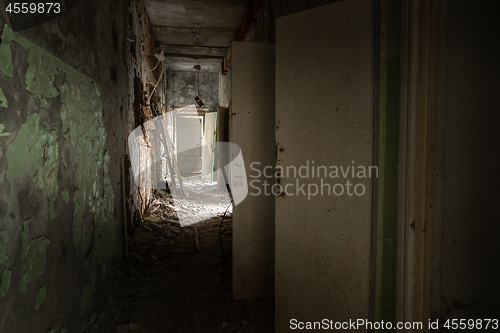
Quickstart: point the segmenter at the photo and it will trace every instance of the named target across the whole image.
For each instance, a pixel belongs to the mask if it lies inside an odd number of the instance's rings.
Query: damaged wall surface
[[[151,120],[166,111],[165,81],[164,72],[166,65],[161,61],[162,57],[159,50],[157,50],[155,37],[152,31],[144,3],[140,0],[134,0],[129,3],[127,19],[127,47],[128,83],[129,103],[128,114],[127,133],[131,133],[136,128]],[[127,172],[126,178],[127,182],[126,188],[127,204],[127,214],[128,228],[132,228],[132,224],[137,222],[145,211],[152,198],[152,190],[147,188]],[[145,177],[158,179],[162,177],[161,163],[154,163],[154,157],[153,148],[155,152],[160,149],[160,140],[152,140],[153,150],[141,146],[139,154],[135,155],[141,160],[133,162],[145,166],[146,171]],[[131,161],[127,161],[125,170],[129,170]]]
[[[1,41],[0,46],[0,292],[0,332],[80,332],[95,320],[96,316],[91,310],[96,308],[114,278],[116,268],[121,258],[121,211],[120,161],[124,152],[125,134],[126,69],[122,49],[124,37],[124,8],[119,1],[103,3],[80,1],[73,10],[53,21],[16,33],[11,29],[7,17],[0,16]]]

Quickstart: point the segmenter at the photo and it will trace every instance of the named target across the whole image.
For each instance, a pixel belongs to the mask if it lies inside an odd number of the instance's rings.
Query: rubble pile
[[[179,275],[197,279],[198,273],[208,274],[208,278],[203,279],[203,284],[196,283],[207,295],[216,290],[224,290],[229,292],[229,300],[231,283],[228,273],[231,269],[232,257],[232,217],[228,213],[223,221],[221,236],[219,233],[222,216],[214,216],[202,222],[181,228],[180,222],[174,220],[176,212],[172,208],[165,195],[158,195],[148,209],[140,225],[128,233],[128,260],[124,260],[117,273],[117,277],[111,289],[102,302],[97,315],[97,321],[91,328],[90,333],[107,332],[165,332],[146,329],[152,324],[141,313],[151,311],[146,309],[155,303],[150,302],[164,287],[174,291],[177,286],[165,282]],[[220,246],[221,239],[228,268],[225,266]],[[160,294],[167,299],[167,295]]]

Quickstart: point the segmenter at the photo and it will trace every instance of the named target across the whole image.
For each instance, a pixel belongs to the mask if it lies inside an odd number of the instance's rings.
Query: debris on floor
[[[203,221],[183,228],[176,219],[175,211],[167,200],[168,196],[160,193],[156,197],[144,216],[142,224],[128,234],[129,260],[124,261],[110,290],[106,295],[99,308],[97,322],[92,326],[91,333],[132,332],[151,333],[258,332],[269,333],[274,331],[274,300],[232,301],[232,282],[230,277],[232,258],[232,214],[227,214],[221,227],[222,212]],[[220,242],[228,267],[224,264]]]
[[[232,209],[230,196],[227,190],[219,190],[216,181],[205,179],[198,175],[183,177],[184,182],[184,186],[189,195],[188,198],[178,195],[173,195],[168,192],[161,190],[157,190],[158,195],[151,203],[144,215],[143,220],[149,222],[159,222],[159,220],[168,221],[177,220],[183,226],[194,224],[208,219],[214,216],[222,215],[225,212],[232,213]]]

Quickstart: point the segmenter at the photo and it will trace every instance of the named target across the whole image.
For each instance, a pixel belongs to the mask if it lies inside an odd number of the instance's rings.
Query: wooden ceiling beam
[[[271,0],[251,0],[248,8],[233,39],[235,41],[243,41],[252,27],[256,20],[260,12],[263,7],[265,2]]]
[[[224,58],[224,56],[217,56],[203,55],[199,55],[181,54],[167,54],[169,53],[165,54],[164,53],[165,57],[178,57],[194,59],[206,59],[223,60]]]
[[[235,28],[229,27],[215,27],[201,26],[185,27],[179,26],[157,25],[152,25],[153,28],[156,28],[165,31],[173,30],[189,32],[204,31],[228,32],[233,32]]]

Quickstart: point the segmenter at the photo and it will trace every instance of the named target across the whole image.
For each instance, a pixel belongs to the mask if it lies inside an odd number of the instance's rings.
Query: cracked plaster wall
[[[142,0],[131,0],[127,13],[127,51],[125,52],[127,59],[129,103],[128,116],[131,121],[127,123],[127,133],[131,132],[137,127],[158,115],[166,110],[165,81],[163,74],[163,65],[156,56],[160,51],[156,46],[156,41],[150,25],[148,16]],[[132,223],[137,223],[152,198],[152,191],[139,186],[126,170],[126,190],[129,200],[127,206],[127,221],[131,222],[128,227],[132,229]],[[156,173],[161,171],[155,168],[150,164],[152,159],[150,150],[144,149],[139,155],[143,164],[149,164],[151,177],[156,177]],[[131,161],[126,161],[128,169]]]

